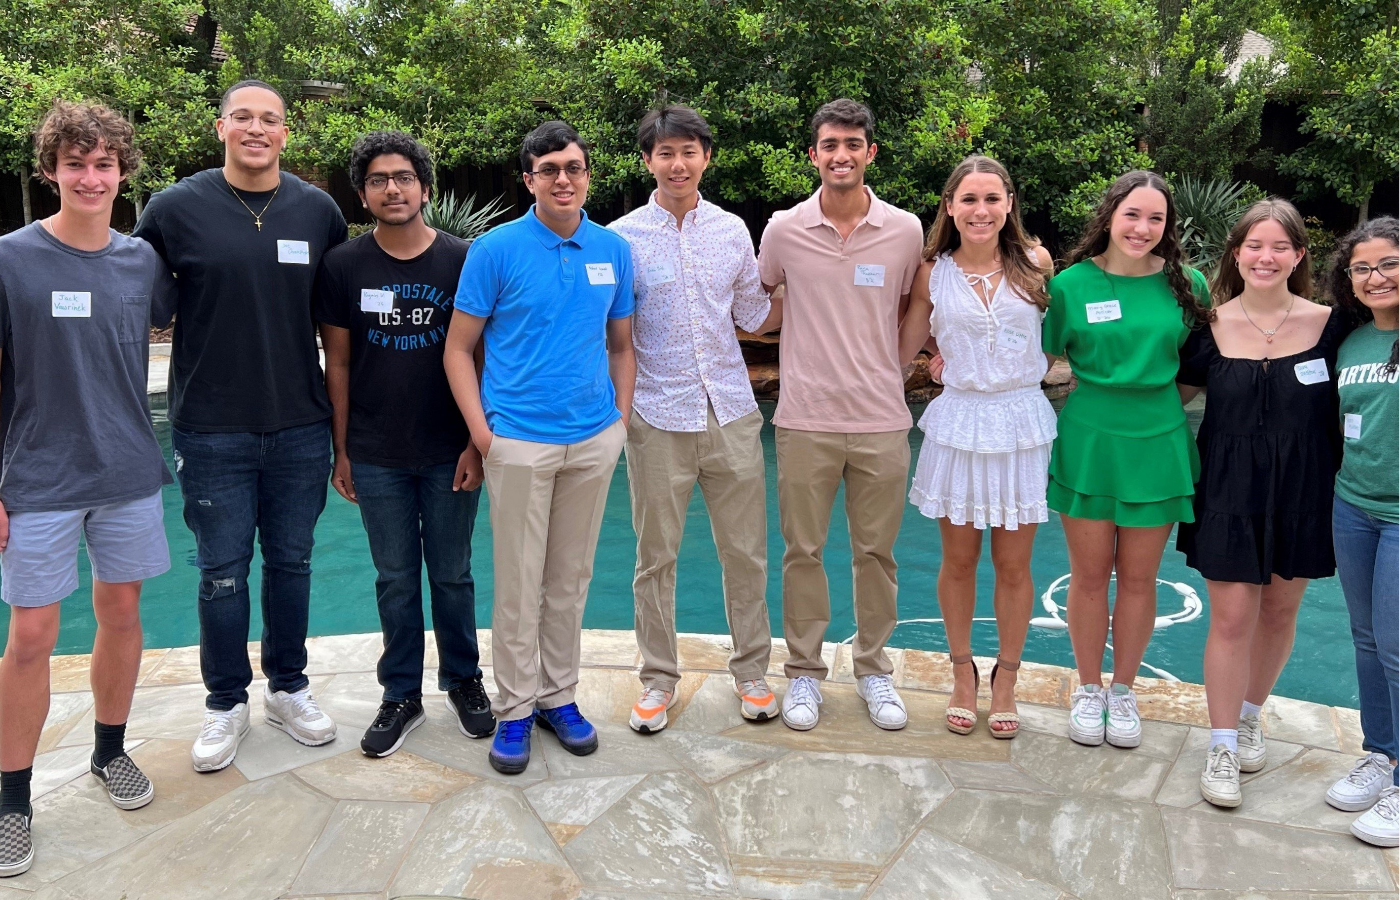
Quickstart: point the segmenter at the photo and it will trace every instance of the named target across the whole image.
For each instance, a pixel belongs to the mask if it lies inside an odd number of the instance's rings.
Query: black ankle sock
[[[21,770],[0,772],[0,815],[14,812],[28,815],[30,811],[30,784],[33,770],[32,766]]]
[[[95,744],[93,756],[93,762],[99,768],[105,767],[111,760],[124,753],[124,739],[126,727],[126,723],[110,725],[95,721]]]

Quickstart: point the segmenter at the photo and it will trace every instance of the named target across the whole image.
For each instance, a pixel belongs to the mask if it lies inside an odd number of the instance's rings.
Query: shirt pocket
[[[149,320],[150,294],[122,296],[119,326],[119,341],[124,344],[135,343],[143,343],[149,341]]]

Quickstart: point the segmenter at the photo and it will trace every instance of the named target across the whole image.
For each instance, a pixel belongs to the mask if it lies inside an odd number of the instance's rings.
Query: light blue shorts
[[[160,492],[146,498],[87,509],[50,512],[20,512],[9,514],[9,543],[0,556],[0,599],[10,606],[41,607],[60,601],[78,588],[77,558],[80,535],[85,538],[94,580],[110,583],[139,581],[162,574],[170,569],[169,551],[163,524],[163,506]]]

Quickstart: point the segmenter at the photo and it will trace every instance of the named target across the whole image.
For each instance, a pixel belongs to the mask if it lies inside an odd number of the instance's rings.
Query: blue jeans
[[[260,597],[263,622],[261,665],[273,691],[297,691],[307,686],[305,667],[314,526],[325,505],[331,461],[329,421],[264,433],[171,432],[177,475],[184,499],[184,519],[196,538],[196,564],[200,570],[199,603],[201,666],[209,710],[227,710],[246,700],[252,673],[247,650],[250,624],[249,573],[256,530],[263,561]]]
[[[1397,724],[1400,720],[1400,708],[1397,672],[1400,668],[1400,588],[1396,587],[1400,572],[1400,526],[1375,518],[1339,497],[1334,499],[1333,531],[1338,572],[1348,608],[1355,651],[1364,751],[1384,753],[1389,759],[1397,759]]]
[[[433,625],[439,654],[438,688],[447,692],[481,676],[475,619],[475,594],[471,568],[471,540],[481,490],[453,492],[455,463],[418,467],[389,467],[352,462],[352,477],[376,572],[376,594],[385,647],[378,664],[378,679],[384,690],[383,699],[396,701],[421,698],[425,648],[421,566],[426,562]]]

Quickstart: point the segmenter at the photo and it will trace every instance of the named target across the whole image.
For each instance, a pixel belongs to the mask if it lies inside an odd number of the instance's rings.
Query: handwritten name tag
[[[367,289],[362,289],[360,307],[363,312],[382,313],[393,312],[395,296],[392,291]]]
[[[874,264],[856,264],[855,269],[854,282],[855,286],[867,286],[884,287],[885,266]]]
[[[616,284],[614,272],[611,263],[587,263],[585,266],[588,280],[591,285],[612,285]]]
[[[1002,325],[999,329],[997,335],[997,345],[1008,350],[1019,352],[1024,350],[1030,345],[1031,333],[1008,325]]]
[[[1325,360],[1315,359],[1295,364],[1295,374],[1300,384],[1309,385],[1326,382],[1330,379]]]
[[[279,240],[277,241],[278,257],[278,262],[286,264],[310,265],[309,245],[307,241],[295,240]]]
[[[675,282],[676,278],[675,269],[669,261],[663,261],[648,265],[644,272],[645,284],[649,287]]]
[[[1122,313],[1120,303],[1116,298],[1110,300],[1086,304],[1086,312],[1088,323],[1094,324],[1121,319]]]
[[[1349,413],[1344,415],[1344,437],[1348,439],[1360,439],[1362,432],[1362,415]]]
[[[53,317],[91,317],[91,292],[53,291],[51,297],[51,313]]]

